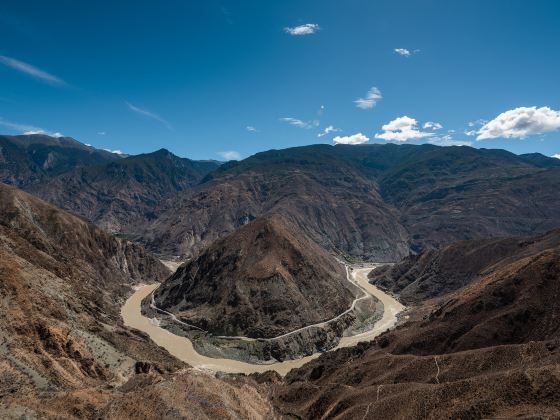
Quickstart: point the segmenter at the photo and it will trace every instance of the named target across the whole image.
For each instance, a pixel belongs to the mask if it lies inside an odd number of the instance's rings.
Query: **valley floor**
[[[142,315],[141,310],[141,301],[151,294],[160,284],[158,283],[138,287],[135,292],[126,302],[121,311],[125,325],[139,330],[149,335],[154,342],[168,351],[172,355],[196,368],[218,372],[251,374],[252,373],[260,373],[272,370],[283,376],[287,374],[291,369],[298,368],[318,357],[322,353],[317,353],[294,360],[265,364],[253,364],[231,359],[207,357],[196,352],[191,341],[185,337],[173,334],[160,326],[156,318],[149,318]],[[343,337],[334,349],[352,346],[360,342],[372,340],[380,334],[393,327],[397,322],[397,316],[405,307],[396,300],[368,282],[367,274],[371,271],[372,267],[349,270],[349,280],[358,285],[367,295],[372,296],[382,302],[384,307],[383,317],[368,331],[352,336]]]

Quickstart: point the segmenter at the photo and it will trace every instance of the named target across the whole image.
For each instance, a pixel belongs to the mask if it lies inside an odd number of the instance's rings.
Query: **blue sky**
[[[346,142],[463,144],[468,143],[476,147],[503,148],[519,153],[538,151],[547,155],[560,154],[560,2],[554,0],[384,1],[331,0],[235,1],[50,1],[2,0],[0,11],[0,133],[18,133],[41,130],[71,136],[92,146],[132,153],[148,152],[164,147],[181,156],[199,159],[246,156],[262,150],[318,143]]]

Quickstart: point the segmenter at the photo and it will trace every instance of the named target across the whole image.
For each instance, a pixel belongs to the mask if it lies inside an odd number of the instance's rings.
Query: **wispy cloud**
[[[451,135],[447,134],[442,136],[435,137],[428,139],[428,143],[441,146],[471,146],[472,142],[471,141],[463,140],[459,140],[453,139]]]
[[[338,136],[334,137],[333,142],[337,144],[341,144],[354,145],[361,144],[366,142],[370,140],[368,137],[361,133],[357,133],[349,136]]]
[[[364,98],[357,98],[354,102],[358,108],[365,109],[370,109],[374,107],[378,101],[382,99],[382,95],[380,91],[377,87],[371,87]]]
[[[246,126],[246,130],[249,132],[259,132],[259,131],[256,127],[252,126]]]
[[[138,107],[128,102],[125,102],[129,109],[134,112],[159,122],[164,125],[168,129],[173,131],[173,128],[169,122],[163,118],[156,114],[147,110]]]
[[[426,129],[439,130],[443,128],[443,125],[437,122],[428,121],[423,124],[423,128]]]
[[[28,75],[34,78],[51,85],[60,86],[67,86],[67,83],[63,80],[45,71],[33,66],[32,65],[7,56],[0,55],[0,63],[15,70]]]
[[[30,135],[37,135],[35,134],[47,135],[53,137],[64,137],[63,133],[57,132],[49,132],[39,127],[27,124],[15,123],[4,119],[0,116],[0,125],[9,129],[15,131],[19,132],[19,134]]]
[[[317,137],[322,137],[329,134],[334,132],[338,132],[342,131],[342,130],[331,125],[325,128],[324,128],[322,132],[318,133]]]
[[[40,132],[44,133],[45,131],[42,129],[33,125],[16,123],[5,120],[1,117],[0,118],[0,125],[8,128],[12,130],[18,131],[22,133],[27,132]]]
[[[114,154],[123,155],[124,153],[120,150],[116,149],[116,150],[109,149],[107,148],[103,148],[105,149],[101,149],[103,150]]]
[[[319,29],[320,31],[320,26],[317,24],[316,24],[309,23],[305,24],[293,27],[285,27],[284,30],[287,33],[293,36],[295,36],[310,35],[316,33]]]
[[[98,135],[105,136],[107,133],[104,131],[101,131],[97,132]]]
[[[282,121],[299,128],[306,129],[311,129],[319,126],[319,121],[315,120],[309,121],[304,121],[296,118],[288,117],[283,117],[285,118],[280,118],[280,121]]]
[[[421,51],[417,49],[413,50],[412,50],[405,48],[395,48],[393,51],[397,54],[404,57],[408,57],[407,58],[413,55],[414,54],[416,54]]]
[[[235,151],[231,150],[233,151],[225,151],[217,152],[218,155],[227,160],[237,160],[241,159],[241,156],[239,152]]]

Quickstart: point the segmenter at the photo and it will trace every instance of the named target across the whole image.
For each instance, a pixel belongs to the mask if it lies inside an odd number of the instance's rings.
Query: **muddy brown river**
[[[228,359],[213,358],[201,355],[195,351],[191,342],[188,338],[175,335],[160,326],[157,320],[145,317],[141,313],[141,301],[161,284],[157,283],[137,287],[135,293],[126,301],[121,310],[121,314],[125,325],[139,330],[147,334],[158,345],[164,348],[172,355],[198,369],[224,372],[229,373],[240,373],[249,374],[273,370],[284,376],[292,369],[300,367],[322,354],[318,353],[298,359],[266,364],[254,364]],[[368,282],[367,275],[373,267],[355,269],[351,271],[352,281],[368,293],[380,300],[384,306],[383,318],[376,322],[372,329],[354,336],[342,337],[338,345],[330,351],[340,348],[353,346],[359,342],[372,340],[383,332],[393,327],[397,321],[397,314],[403,310],[404,306],[390,296]]]

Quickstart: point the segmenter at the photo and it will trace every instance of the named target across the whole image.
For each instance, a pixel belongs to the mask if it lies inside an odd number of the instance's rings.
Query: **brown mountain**
[[[315,323],[330,319],[349,308],[354,297],[348,287],[344,267],[325,251],[308,239],[279,216],[254,220],[233,233],[214,243],[194,260],[178,269],[154,294],[156,306],[171,312],[189,322],[218,335],[240,335],[252,337],[273,337]]]
[[[13,187],[0,183],[0,418],[86,418],[90,419],[163,418],[173,415],[194,418],[266,418],[271,410],[269,403],[253,382],[242,378],[230,383],[200,372],[194,374],[143,334],[123,327],[119,310],[135,283],[161,281],[168,275],[167,269],[139,246],[117,239],[86,222]]]
[[[560,329],[558,320],[560,285],[560,230],[544,236],[522,240],[517,238],[456,244],[436,255],[424,256],[419,263],[426,271],[421,281],[439,284],[449,271],[446,264],[454,259],[459,263],[456,290],[418,304],[410,314],[410,320],[394,330],[383,335],[374,343],[327,354],[288,375],[285,382],[271,386],[274,403],[282,414],[307,418],[465,418],[558,417],[560,413],[558,394],[560,387]],[[484,256],[484,263],[478,261],[484,253],[493,253],[493,257]],[[425,264],[424,258],[429,258],[432,264]],[[473,270],[465,269],[470,261]],[[403,267],[403,274],[410,271]]]
[[[163,148],[155,152],[128,157],[105,164],[82,167],[49,179],[42,183],[30,187],[29,191],[54,204],[81,216],[107,230],[125,233],[135,233],[138,225],[143,225],[155,217],[154,210],[160,201],[197,184],[206,175],[220,165],[214,161],[196,161],[178,157]]]
[[[210,174],[202,184],[188,191],[184,191],[166,202],[156,212],[161,215],[143,232],[142,237],[151,249],[158,249],[164,253],[192,256],[216,239],[222,237],[258,217],[274,214],[280,214],[292,223],[308,237],[325,248],[360,258],[373,258],[384,261],[395,261],[408,254],[407,232],[398,222],[398,213],[393,206],[387,205],[381,196],[378,184],[365,167],[339,154],[337,148],[321,145],[259,153],[241,162],[225,164],[218,170]]]
[[[560,194],[555,186],[560,180],[559,160],[539,155],[517,155],[501,150],[476,149],[467,147],[440,147],[428,145],[383,145],[341,146],[316,145],[259,153],[240,162],[228,163],[208,175],[200,185],[180,193],[164,202],[155,212],[158,216],[140,235],[150,248],[163,253],[192,256],[205,246],[257,217],[275,213],[282,214],[313,240],[328,249],[361,259],[384,261],[397,261],[409,254],[428,248],[438,248],[456,241],[494,236],[529,235],[543,232],[557,227],[560,219]]]
[[[424,300],[441,296],[461,288],[493,271],[500,269],[505,265],[536,253],[544,249],[560,245],[560,235],[555,231],[537,239],[524,237],[510,238],[492,238],[469,241],[461,241],[445,247],[438,251],[434,250],[428,250],[416,255],[409,256],[396,265],[389,265],[380,267],[370,273],[369,277],[372,283],[383,289],[399,295],[401,301],[407,303],[417,303]]]
[[[119,155],[85,145],[69,137],[55,137],[39,134],[34,135],[0,136],[0,182],[15,185],[19,187],[24,187],[42,182],[49,178],[74,169],[78,167],[108,163],[120,159]]]

